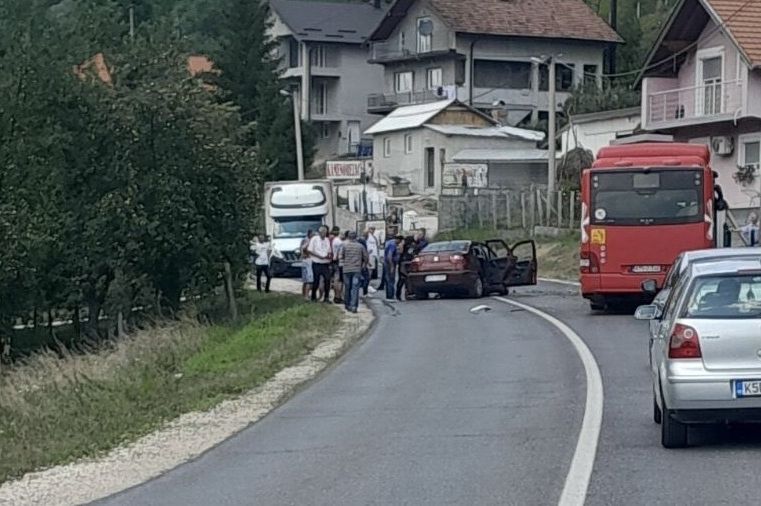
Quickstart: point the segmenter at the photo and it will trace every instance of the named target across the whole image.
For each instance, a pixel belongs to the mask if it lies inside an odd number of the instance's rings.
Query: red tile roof
[[[581,0],[429,0],[433,8],[443,17],[445,22],[457,32],[528,37],[539,37],[601,41],[606,42],[623,42],[611,27]]]
[[[720,18],[720,22],[726,25],[730,33],[750,61],[753,67],[761,66],[761,3],[751,0],[705,0],[705,2],[716,14]]]

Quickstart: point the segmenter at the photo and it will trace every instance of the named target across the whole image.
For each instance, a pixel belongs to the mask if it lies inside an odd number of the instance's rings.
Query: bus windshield
[[[275,218],[274,219],[274,238],[295,238],[306,237],[308,231],[311,230],[316,233],[322,224],[322,219],[319,215],[312,217]]]
[[[591,219],[593,224],[604,225],[656,225],[694,223],[703,221],[702,210],[703,178],[702,169],[653,169],[602,171],[596,171],[591,174],[592,197],[591,206]]]

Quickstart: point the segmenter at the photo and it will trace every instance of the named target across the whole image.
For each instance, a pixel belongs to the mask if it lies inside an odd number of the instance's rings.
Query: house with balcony
[[[761,181],[758,168],[761,161],[761,29],[761,5],[750,2],[740,3],[729,0],[682,0],[674,9],[652,49],[640,78],[642,96],[641,121],[643,129],[650,132],[671,135],[675,141],[708,144],[712,152],[712,166],[719,174],[719,181],[730,207],[741,215],[760,205]],[[753,175],[750,179],[736,178],[739,168]]]
[[[554,58],[555,69],[556,109],[560,109],[574,87],[584,82],[600,83],[605,49],[622,41],[618,35],[581,0],[537,0],[532,2],[516,0],[395,0],[386,16],[370,36],[370,62],[383,67],[383,92],[368,96],[367,109],[371,113],[386,114],[400,106],[423,104],[444,99],[455,99],[482,110],[499,110],[502,122],[511,125],[526,124],[545,116],[549,110],[549,76],[548,57]]]
[[[270,0],[272,19],[271,34],[277,42],[284,87],[291,88],[293,99],[298,100],[302,119],[314,125],[318,137],[316,163],[336,157],[356,155],[361,142],[361,135],[377,118],[367,112],[366,95],[381,90],[383,70],[367,62],[366,40],[385,15],[388,5],[380,0],[360,3],[295,0]]]

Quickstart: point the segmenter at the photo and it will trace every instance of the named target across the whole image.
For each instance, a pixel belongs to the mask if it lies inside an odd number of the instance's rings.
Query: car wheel
[[[602,311],[606,308],[605,302],[599,302],[591,301],[590,304],[590,309],[593,311]]]
[[[475,279],[470,290],[470,296],[473,298],[482,298],[484,293],[484,286],[483,281],[480,276]]]
[[[662,413],[661,433],[662,439],[662,446],[666,448],[683,448],[687,446],[688,434],[688,425],[680,422],[674,419],[671,414],[671,410],[667,409],[664,404],[664,409]]]
[[[662,422],[662,412],[660,408],[657,403],[657,399],[656,401],[655,395],[653,395],[653,417],[654,423],[659,424],[663,423]]]
[[[503,284],[501,288],[498,293],[502,296],[505,296],[509,294],[509,289],[507,285]]]
[[[418,290],[414,292],[414,300],[427,300],[428,298],[428,294],[427,292]]]

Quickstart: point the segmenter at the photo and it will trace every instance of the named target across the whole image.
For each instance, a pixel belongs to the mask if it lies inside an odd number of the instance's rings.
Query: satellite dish
[[[418,25],[418,30],[421,35],[427,36],[432,34],[433,30],[433,24],[431,20],[427,19],[425,20],[421,20]]]

